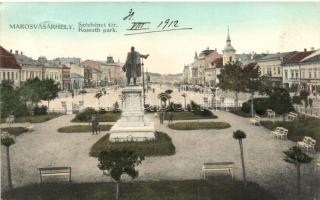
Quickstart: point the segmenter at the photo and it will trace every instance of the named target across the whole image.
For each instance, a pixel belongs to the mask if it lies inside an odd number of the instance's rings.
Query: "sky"
[[[74,3],[0,3],[0,18],[1,22],[0,43],[3,48],[21,51],[26,55],[36,59],[40,56],[45,56],[49,59],[57,57],[79,57],[83,60],[89,59],[105,61],[108,56],[113,56],[116,61],[124,62],[131,46],[135,46],[136,50],[143,54],[151,54],[145,62],[145,66],[149,71],[166,74],[171,73],[181,73],[184,65],[192,63],[195,51],[200,52],[206,48],[217,49],[220,54],[225,45],[228,27],[229,27],[233,47],[240,53],[248,53],[254,51],[258,53],[266,52],[301,51],[305,48],[310,49],[311,47],[320,48],[320,2],[271,2],[267,3],[259,2],[235,2],[231,3],[207,2],[198,3],[190,2],[171,3],[167,2],[129,3],[120,2],[116,3]],[[124,35],[143,31],[145,30],[129,30],[133,22],[149,22],[143,26],[150,29],[145,31],[158,31],[163,29],[157,28],[160,23],[164,25],[167,18],[171,22],[178,20],[177,28],[189,28],[189,29],[132,35]],[[115,24],[114,32],[100,32],[85,32],[79,31],[79,23]],[[72,26],[70,30],[55,30],[31,29],[30,27],[39,24],[64,24]],[[131,19],[123,20],[131,8],[135,12]],[[12,29],[13,24],[20,25],[28,25],[28,29]],[[164,30],[174,29],[173,22],[170,27],[165,27]]]

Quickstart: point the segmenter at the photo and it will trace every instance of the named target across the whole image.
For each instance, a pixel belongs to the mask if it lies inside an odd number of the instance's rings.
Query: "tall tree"
[[[247,187],[247,183],[246,174],[244,158],[243,148],[243,144],[242,140],[246,138],[246,133],[241,130],[236,130],[238,131],[233,132],[233,138],[238,140],[240,148],[241,161],[242,165],[243,175],[243,179],[245,188]]]
[[[11,170],[10,153],[10,149],[9,149],[11,145],[15,144],[15,141],[12,136],[8,133],[4,133],[1,137],[1,144],[6,147],[6,152],[7,164],[7,168],[8,184],[9,190],[11,191],[13,186],[12,185],[12,179]]]
[[[144,161],[144,156],[139,155],[132,151],[126,150],[127,149],[124,149],[120,150],[115,150],[103,151],[99,153],[98,158],[99,162],[98,166],[100,170],[103,170],[105,175],[110,175],[112,178],[116,183],[116,194],[115,196],[117,200],[119,197],[119,191],[120,193],[119,186],[121,181],[121,177],[124,173],[125,174],[129,175],[132,179],[137,178],[139,174],[135,167],[142,163],[143,159]]]
[[[300,91],[300,97],[303,102],[304,100],[304,104],[305,112],[306,113],[309,102],[308,100],[308,96],[310,95],[309,91],[305,90],[301,90],[303,91]]]
[[[10,85],[5,83],[2,83],[0,86],[0,93],[1,91],[0,99],[1,103],[0,104],[1,109],[0,107],[1,113],[0,111],[1,117],[2,118],[4,118],[13,113],[15,113],[17,107],[19,103],[19,95],[17,91]]]
[[[250,64],[243,68],[243,80],[246,88],[249,93],[250,91],[251,97],[251,114],[253,118],[254,116],[254,93],[258,91],[261,91],[261,82],[259,79],[260,74],[258,66],[257,67],[254,63],[252,64],[250,66]]]
[[[267,103],[272,110],[279,114],[282,114],[283,118],[283,121],[285,121],[285,115],[289,112],[294,111],[294,110],[290,96],[289,92],[286,89],[282,88],[274,88],[274,89],[269,97],[267,101]]]
[[[59,87],[57,83],[55,83],[55,81],[51,79],[45,79],[41,81],[41,99],[47,101],[48,103],[48,110],[49,108],[49,104],[50,100],[52,100],[58,97]]]
[[[300,197],[301,187],[301,165],[304,164],[310,163],[312,160],[312,158],[310,157],[302,151],[299,147],[295,146],[288,150],[283,152],[284,153],[286,157],[283,159],[287,162],[292,164],[296,167],[297,173],[297,192]]]
[[[221,71],[221,72],[218,76],[219,81],[218,86],[219,87],[223,90],[227,90],[235,92],[235,106],[238,107],[238,96],[239,92],[244,91],[245,91],[245,83],[244,85],[245,79],[244,74],[242,69],[241,64],[238,60],[237,62],[231,62],[227,63]]]
[[[41,101],[42,93],[41,95],[42,90],[42,86],[41,81],[37,78],[33,79],[29,79],[23,83],[20,89],[20,95],[22,95],[26,101],[30,101],[32,105],[36,104]]]

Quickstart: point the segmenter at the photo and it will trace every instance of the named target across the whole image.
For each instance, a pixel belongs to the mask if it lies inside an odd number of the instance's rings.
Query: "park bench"
[[[288,129],[286,129],[282,127],[276,127],[276,129],[272,131],[271,132],[274,138],[287,139]]]
[[[68,177],[69,182],[71,182],[71,167],[48,167],[44,168],[38,168],[39,173],[40,177],[40,181],[42,184],[43,178],[43,177],[54,176],[60,176]]]
[[[33,131],[31,130],[35,127],[32,125],[29,126],[25,128],[29,131]]]
[[[268,109],[266,110],[268,118],[275,118],[275,113],[272,109]]]
[[[254,117],[250,119],[250,123],[254,125],[259,124],[260,124],[261,120],[261,118],[259,116],[255,115]]]
[[[217,162],[213,163],[204,163],[202,167],[202,171],[203,179],[206,179],[206,174],[207,172],[224,171],[228,171],[233,179],[234,177],[234,172],[233,170],[234,166],[234,162]]]
[[[298,116],[298,114],[293,112],[289,112],[287,115],[287,118],[290,120],[295,120]]]
[[[312,150],[313,154],[315,151],[315,149],[314,149],[316,142],[317,141],[312,138],[307,136],[305,136],[302,141],[298,141],[297,144],[297,146],[303,150],[305,150],[308,154],[309,150]]]

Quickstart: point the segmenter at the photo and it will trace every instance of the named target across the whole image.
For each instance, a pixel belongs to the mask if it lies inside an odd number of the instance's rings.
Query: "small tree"
[[[238,93],[242,91],[245,91],[245,86],[244,82],[246,82],[243,71],[241,65],[241,63],[237,61],[236,63],[230,62],[225,65],[221,72],[218,76],[219,82],[218,87],[222,89],[223,90],[227,90],[234,91],[235,93],[235,103],[237,108],[238,106]]]
[[[13,137],[8,133],[3,133],[3,135],[1,137],[1,144],[6,147],[7,166],[8,184],[9,190],[11,191],[13,186],[12,185],[12,178],[11,171],[10,154],[9,147],[14,144],[15,144],[15,141]]]
[[[297,191],[298,195],[300,195],[301,187],[301,164],[306,164],[311,162],[312,160],[313,159],[306,154],[299,148],[296,145],[288,150],[283,152],[285,155],[284,161],[285,161],[292,164],[296,167],[297,173]]]
[[[165,107],[166,107],[166,103],[167,101],[170,97],[170,95],[164,92],[163,92],[159,94],[158,93],[158,98],[159,98],[161,102],[163,102]]]
[[[100,98],[104,95],[99,91],[100,92],[96,93],[95,98],[97,98],[98,102],[98,106],[100,110]]]
[[[186,111],[186,99],[187,95],[188,94],[184,93],[181,95],[184,99],[184,107]]]
[[[48,111],[49,109],[49,104],[50,100],[52,100],[58,97],[59,87],[57,83],[52,79],[46,79],[41,81],[41,99],[47,101],[48,103]]]
[[[167,98],[169,101],[169,106],[170,104],[171,94],[173,91],[174,90],[168,89],[164,92],[167,94]]]
[[[132,179],[137,178],[139,174],[135,167],[142,163],[143,159],[144,161],[144,156],[139,155],[132,151],[126,150],[127,149],[124,149],[120,150],[112,150],[100,152],[98,156],[99,163],[98,165],[99,169],[104,171],[103,173],[106,175],[110,174],[112,178],[116,183],[116,194],[115,196],[117,200],[119,197],[119,186],[121,181],[121,177],[124,173],[125,174],[129,175]],[[108,173],[104,172],[108,170]]]
[[[275,88],[271,94],[267,101],[270,108],[280,115],[281,113],[283,117],[283,121],[285,121],[285,114],[294,110],[289,93],[286,89],[282,88]]]
[[[238,140],[240,148],[241,161],[242,165],[243,174],[243,178],[245,189],[247,186],[246,173],[244,160],[243,145],[242,140],[246,138],[246,133],[241,130],[236,130],[238,131],[233,132],[233,138]]]

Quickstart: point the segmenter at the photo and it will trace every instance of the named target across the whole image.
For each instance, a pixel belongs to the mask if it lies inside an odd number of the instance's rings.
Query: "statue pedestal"
[[[109,140],[112,142],[139,141],[151,140],[155,139],[155,131],[154,124],[144,116],[143,97],[143,91],[142,87],[138,86],[126,86],[122,92],[123,99],[122,114],[120,119],[113,126],[110,131],[110,135]]]

